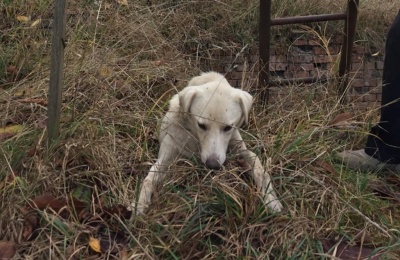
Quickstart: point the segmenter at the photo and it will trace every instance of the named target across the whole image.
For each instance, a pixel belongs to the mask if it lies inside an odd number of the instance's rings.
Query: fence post
[[[271,34],[270,36],[271,18],[271,0],[260,0],[259,13],[259,55],[260,59],[259,70],[259,86],[262,86],[261,93],[261,98],[263,103],[265,104],[268,102],[268,98],[269,70],[270,48],[270,40]]]
[[[348,74],[351,68],[352,48],[356,29],[356,25],[358,10],[359,0],[348,0],[347,13],[347,18],[345,21],[343,40],[343,44],[342,44],[340,61],[339,68],[339,73],[340,82],[338,92],[342,104],[345,100],[345,94],[348,81]]]
[[[65,40],[65,19],[66,0],[55,0],[53,28],[52,43],[51,60],[48,105],[48,115],[47,128],[48,146],[59,137],[59,125],[61,108],[62,98],[62,88],[64,56]]]

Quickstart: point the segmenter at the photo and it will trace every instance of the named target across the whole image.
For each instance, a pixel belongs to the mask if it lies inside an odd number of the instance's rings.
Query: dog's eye
[[[224,127],[223,130],[225,132],[229,132],[232,128],[232,126],[228,125]]]
[[[201,123],[198,123],[199,128],[205,131],[207,129],[205,124]]]

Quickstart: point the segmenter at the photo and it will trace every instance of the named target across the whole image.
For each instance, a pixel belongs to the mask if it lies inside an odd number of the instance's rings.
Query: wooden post
[[[50,77],[48,104],[48,119],[47,124],[48,146],[59,137],[59,127],[61,107],[62,100],[63,74],[65,39],[65,19],[66,0],[56,0],[55,2],[54,15],[51,58]]]
[[[260,17],[259,18],[259,55],[260,59],[259,70],[259,85],[262,88],[261,93],[261,98],[263,103],[267,105],[269,92],[268,88],[269,80],[269,70],[270,48],[270,40],[271,34],[270,36],[271,18],[271,0],[260,0],[259,13]]]

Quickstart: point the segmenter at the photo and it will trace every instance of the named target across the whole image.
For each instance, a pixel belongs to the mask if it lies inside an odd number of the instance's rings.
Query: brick
[[[353,52],[357,53],[358,54],[364,54],[365,52],[365,47],[360,45],[354,45],[353,48]]]
[[[313,47],[313,54],[316,55],[326,55],[327,53],[325,48],[319,47]]]
[[[294,40],[293,44],[297,46],[301,46],[308,45],[308,41],[306,39],[300,38],[298,38]]]
[[[372,102],[377,101],[377,95],[375,94],[368,94],[364,95],[364,101],[368,102]]]
[[[239,81],[237,80],[228,80],[229,84],[233,87],[237,88],[239,85]]]
[[[242,73],[234,71],[231,72],[231,77],[229,78],[237,80],[235,79],[241,79],[242,77]]]
[[[372,70],[370,74],[371,77],[377,78],[381,78],[382,76],[382,71],[378,70]]]
[[[326,67],[327,67],[327,71],[328,70],[334,69],[333,68],[335,65],[335,63],[331,62],[332,63],[328,63]]]
[[[287,57],[283,55],[277,55],[276,58],[276,63],[285,63],[287,61]]]
[[[260,71],[260,67],[259,63],[257,63],[253,66],[253,70],[258,73]]]
[[[360,110],[368,110],[369,108],[369,102],[364,102],[362,99],[360,103],[360,100],[357,105],[357,108]]]
[[[312,62],[313,58],[314,57],[310,54],[304,54],[302,55],[296,55],[292,57],[291,56],[291,61],[294,63],[307,63]]]
[[[331,62],[331,58],[327,55],[318,55],[313,57],[313,62],[316,63],[329,63]]]
[[[283,71],[287,69],[287,63],[276,63],[275,66],[275,70],[278,71]]]
[[[384,62],[382,61],[376,61],[375,66],[375,68],[379,70],[383,70],[384,64]]]
[[[254,55],[250,56],[250,60],[249,58],[250,62],[258,62],[260,58],[259,57],[258,55]],[[271,59],[271,56],[270,57]]]
[[[310,77],[319,78],[324,74],[319,70],[314,70],[309,72]]]
[[[367,61],[366,63],[365,61],[364,67],[366,71],[372,70],[375,69],[375,65],[374,62]]]
[[[375,94],[380,95],[382,92],[382,87],[377,85],[375,85],[371,90],[370,92],[371,94]]]
[[[287,70],[293,72],[298,70],[299,69],[297,65],[292,64],[288,64]]]
[[[241,65],[237,65],[235,69],[235,70],[239,72],[243,72],[245,68],[244,69],[244,65],[240,64]]]
[[[355,79],[351,80],[351,86],[354,87],[363,87],[364,85],[364,80],[362,79]]]
[[[354,79],[363,78],[363,74],[359,71],[350,71],[349,73],[349,77],[350,79]]]
[[[252,55],[257,55],[257,57],[259,53],[258,52],[258,48],[250,48],[249,50],[249,54]],[[270,52],[272,49],[274,48],[270,48]]]
[[[284,75],[286,79],[295,78],[306,78],[310,76],[309,72],[305,71],[299,71],[293,72],[285,71]]]
[[[308,45],[316,46],[320,45],[320,44],[319,40],[314,39],[310,39],[309,41],[308,39]]]
[[[276,63],[269,63],[269,70],[271,71],[275,71],[276,69]]]
[[[275,47],[275,54],[278,55],[286,55],[287,51],[287,50],[281,47],[277,47],[276,49]]]
[[[338,44],[343,44],[343,36],[341,35],[335,35],[334,40],[335,43]]]
[[[314,64],[310,63],[303,63],[305,64],[300,64],[300,68],[305,71],[311,71],[315,69]]]
[[[352,57],[352,62],[361,62],[359,63],[363,62],[364,58],[364,56],[359,54],[353,54]]]
[[[351,70],[358,71],[362,69],[363,69],[363,65],[362,63],[354,62],[351,64]]]
[[[364,85],[370,87],[376,87],[377,85],[377,79],[368,77],[365,79],[365,81]]]
[[[350,101],[353,102],[360,102],[362,100],[362,96],[357,94],[351,94],[349,97]]]
[[[368,87],[358,86],[353,86],[353,88],[352,88],[356,93],[360,94],[364,94],[368,93],[368,89],[369,91]]]
[[[340,51],[340,47],[338,46],[329,46],[328,49],[330,54],[333,55],[337,55]]]

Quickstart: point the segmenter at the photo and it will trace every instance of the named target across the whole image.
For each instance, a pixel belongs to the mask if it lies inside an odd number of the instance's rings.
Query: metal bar
[[[49,89],[48,106],[48,114],[47,131],[48,143],[49,145],[59,137],[59,126],[62,96],[62,86],[64,59],[64,53],[65,21],[66,17],[65,13],[66,7],[66,0],[56,0],[55,2],[53,31],[52,42],[52,47],[50,77]]]
[[[340,96],[340,101],[343,103],[345,100],[344,96],[346,89],[348,81],[348,73],[350,70],[351,61],[352,53],[352,48],[355,34],[358,11],[359,0],[349,0],[347,7],[347,17],[344,28],[343,43],[341,50],[341,55],[339,67],[339,76],[341,80],[338,91]]]
[[[312,77],[308,77],[306,78],[297,78],[288,79],[272,80],[269,82],[269,86],[278,86],[289,85],[294,83],[298,83],[301,84],[301,83],[305,84],[309,84],[319,82],[326,82],[328,78],[324,77],[318,78]]]
[[[339,20],[343,20],[347,19],[347,13],[341,13],[337,14],[324,14],[318,15],[300,16],[292,17],[278,18],[272,19],[271,24],[272,26],[279,25],[295,24],[300,23],[317,22],[330,21]]]
[[[261,98],[265,105],[268,101],[268,95],[269,73],[270,46],[270,39],[271,33],[270,35],[271,17],[271,0],[260,0],[259,15],[260,15],[259,20],[259,55],[260,59],[259,78],[259,86],[261,86]]]

